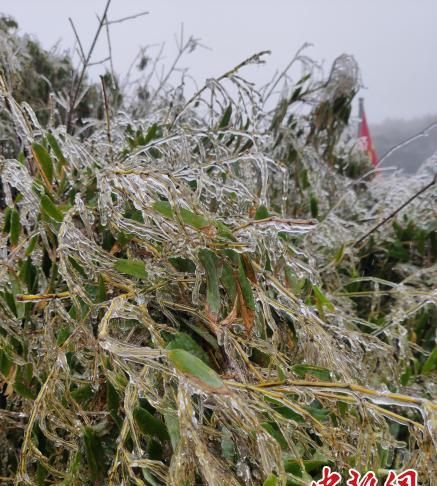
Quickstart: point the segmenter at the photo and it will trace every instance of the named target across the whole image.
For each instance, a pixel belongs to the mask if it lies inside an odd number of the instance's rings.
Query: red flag
[[[360,122],[358,132],[358,137],[362,139],[364,144],[364,149],[368,154],[370,160],[373,166],[377,166],[379,161],[375,150],[373,145],[372,140],[365,113],[363,104],[363,100],[361,97],[359,101],[360,105],[359,107],[360,115]]]

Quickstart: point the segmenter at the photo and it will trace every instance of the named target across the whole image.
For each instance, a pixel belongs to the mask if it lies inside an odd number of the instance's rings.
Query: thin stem
[[[113,159],[112,141],[111,130],[110,109],[109,104],[106,87],[104,77],[100,76],[102,88],[104,103],[105,111],[106,125],[106,129],[108,142],[110,149],[110,154],[111,162]]]
[[[79,36],[73,21],[72,18],[69,17],[68,19],[72,28],[74,34],[77,42],[78,43],[79,51],[81,57],[81,61],[84,62],[85,62],[85,58],[86,58],[84,50]]]
[[[396,151],[402,148],[408,144],[421,137],[427,135],[430,130],[437,127],[437,121],[434,122],[427,126],[426,128],[412,136],[404,140],[398,144],[387,151],[382,157],[376,166],[377,168],[389,157]]]
[[[412,196],[405,202],[386,217],[379,223],[370,230],[363,236],[357,241],[355,242],[354,247],[357,247],[366,239],[383,225],[397,214],[415,199],[422,194],[436,183],[437,177],[437,173],[430,183],[429,183],[422,188]]]
[[[68,132],[71,132],[72,124],[73,114],[83,81],[93,53],[106,19],[108,10],[112,0],[107,0],[103,15],[100,21],[89,50],[84,60],[81,72],[80,72],[77,83],[74,89],[73,95],[70,97],[70,101],[69,110],[67,116],[66,127]]]
[[[118,19],[104,22],[108,25],[116,24],[117,23],[121,23],[126,21],[135,19],[149,14],[149,11],[145,11],[132,15],[128,16]]]
[[[16,294],[16,300],[21,302],[43,301],[60,299],[69,298],[71,295],[69,291],[64,291],[66,292],[57,293],[35,294]]]

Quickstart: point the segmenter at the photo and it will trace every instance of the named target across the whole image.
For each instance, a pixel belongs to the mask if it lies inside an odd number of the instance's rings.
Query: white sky
[[[258,84],[267,81],[277,69],[282,69],[305,41],[314,44],[306,53],[324,64],[327,73],[332,61],[343,52],[354,55],[360,66],[365,90],[361,93],[365,98],[368,121],[374,123],[386,118],[410,118],[437,112],[437,0],[154,0],[112,0],[108,18],[115,19],[147,10],[150,15],[111,27],[115,69],[122,73],[126,71],[136,53],[138,46],[165,42],[168,62],[172,61],[175,51],[173,34],[178,33],[183,22],[186,34],[198,38],[213,50],[197,50],[184,59],[182,66],[187,67],[200,85],[206,78],[218,76],[255,52],[268,49],[273,50],[266,66],[257,66],[246,74]],[[63,48],[73,47],[74,39],[67,17],[73,18],[85,47],[89,45],[97,24],[96,13],[102,13],[106,0],[0,0],[0,12],[14,16],[19,23],[21,30],[35,35],[47,49],[60,40]],[[106,46],[103,42],[97,47],[96,60],[106,57]]]

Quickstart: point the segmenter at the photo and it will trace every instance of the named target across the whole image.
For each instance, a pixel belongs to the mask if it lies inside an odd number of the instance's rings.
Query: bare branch
[[[67,116],[66,125],[67,131],[71,131],[72,125],[72,120],[73,114],[80,91],[85,75],[86,71],[89,66],[91,58],[98,40],[105,21],[106,19],[110,4],[111,4],[111,0],[107,0],[107,1],[102,17],[95,34],[89,50],[87,54],[83,63],[82,69],[79,75],[78,80],[74,88],[74,92],[70,98],[70,103],[69,110]]]
[[[398,213],[415,199],[422,194],[436,183],[437,177],[437,173],[433,179],[430,183],[423,187],[405,202],[386,217],[379,223],[370,230],[362,237],[357,241],[355,242],[354,246],[357,247],[369,236],[373,233]]]
[[[69,17],[68,19],[72,28],[73,32],[75,36],[76,41],[78,44],[78,48],[82,63],[84,63],[86,58],[84,50],[79,36],[73,21],[72,18]]]
[[[378,167],[390,156],[395,152],[400,149],[419,138],[423,137],[428,135],[429,131],[437,127],[437,121],[435,121],[421,131],[414,135],[406,139],[390,149],[383,155],[376,167]]]
[[[149,13],[148,11],[144,11],[133,15],[128,16],[115,20],[107,20],[105,23],[105,25],[110,25],[118,23],[121,23],[130,20],[138,18],[142,16],[148,15]]]

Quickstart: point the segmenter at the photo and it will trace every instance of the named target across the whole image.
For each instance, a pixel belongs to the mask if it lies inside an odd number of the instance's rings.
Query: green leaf
[[[169,434],[173,450],[175,451],[180,440],[180,433],[179,420],[177,414],[165,413],[164,416],[165,423]]]
[[[68,258],[69,262],[72,266],[82,277],[86,279],[88,276],[84,269],[73,257],[69,256]]]
[[[18,212],[15,208],[11,210],[10,221],[10,239],[11,245],[16,246],[18,243],[19,238],[21,230],[20,219],[20,217]]]
[[[322,466],[333,465],[332,461],[319,452],[316,452],[311,459],[302,460],[306,473],[311,473],[316,472],[322,468]],[[285,472],[301,476],[302,472],[301,467],[301,461],[294,459],[285,459],[284,464]]]
[[[86,384],[78,388],[71,392],[71,396],[75,399],[74,400],[83,406],[85,405],[93,398],[94,394],[93,390],[90,384]]]
[[[114,386],[107,380],[106,387],[106,394],[107,408],[112,418],[119,427],[121,426],[121,419],[119,415],[120,398],[118,393]]]
[[[57,345],[61,347],[72,333],[71,329],[65,326],[62,326],[59,330],[56,341]]]
[[[221,129],[226,128],[229,124],[230,119],[232,114],[232,106],[230,103],[225,110],[221,119],[219,123],[219,128]]]
[[[25,254],[26,256],[30,256],[34,250],[38,239],[38,235],[34,235],[31,239],[27,248],[26,249]]]
[[[54,220],[58,222],[62,222],[64,217],[63,213],[58,208],[47,195],[43,195],[41,198],[41,207],[44,213]]]
[[[283,435],[276,424],[271,422],[264,422],[260,424],[279,444],[283,450],[285,450],[289,447]]]
[[[183,223],[187,224],[197,229],[201,229],[209,226],[210,222],[207,218],[184,208],[180,208],[179,212]],[[160,213],[163,216],[168,219],[174,219],[174,214],[173,210],[169,201],[158,201],[153,204],[153,209]]]
[[[266,207],[262,205],[257,208],[254,219],[256,220],[260,220],[268,218],[270,215]]]
[[[44,486],[46,477],[47,477],[48,473],[47,469],[41,464],[43,463],[39,463],[37,464],[36,477],[36,481],[38,486]]]
[[[53,163],[51,158],[45,147],[38,143],[33,143],[32,146],[34,154],[45,176],[50,183],[52,183],[54,170],[53,167]]]
[[[318,200],[316,196],[312,195],[310,197],[310,207],[311,215],[313,218],[317,218],[318,216]]]
[[[208,365],[211,365],[210,360],[208,355],[196,341],[188,334],[183,332],[178,332],[174,337],[172,341],[170,341],[166,348],[166,349],[170,350],[175,349],[182,349],[196,356]]]
[[[10,231],[11,211],[12,212],[11,208],[8,205],[5,209],[4,214],[3,233],[8,234]]]
[[[162,441],[169,440],[169,435],[165,425],[162,421],[158,419],[147,410],[142,407],[136,407],[133,412],[133,416],[136,423],[143,434],[153,437],[157,438]]]
[[[177,370],[186,375],[188,375],[196,381],[215,391],[222,392],[226,390],[225,386],[218,374],[204,363],[201,359],[182,349],[175,349],[169,351],[167,356],[169,360]]]
[[[214,350],[218,350],[219,346],[216,337],[213,336],[210,332],[206,330],[204,326],[195,324],[191,322],[186,321],[185,324],[188,327],[194,332],[207,342]]]
[[[210,312],[215,315],[218,315],[220,307],[220,301],[219,284],[217,272],[217,257],[214,253],[209,250],[205,249],[199,249],[199,259],[203,266],[206,272],[207,282],[207,301]]]
[[[38,279],[37,278],[38,275],[36,267],[33,265],[32,261],[29,257],[22,262],[19,275],[21,280],[26,284],[28,292],[32,293],[36,292],[37,288]]]
[[[314,285],[313,288],[314,296],[316,303],[316,305],[320,313],[323,314],[323,308],[326,307],[329,311],[334,311],[334,307],[332,303],[326,296],[318,286]]]
[[[90,427],[86,427],[84,431],[84,436],[83,436],[85,447],[87,461],[91,474],[91,478],[94,483],[99,481],[103,478],[105,461],[104,460],[104,450],[100,439],[94,429]]]
[[[13,362],[9,357],[5,350],[0,350],[0,372],[4,375],[2,376],[7,376],[13,364]]]
[[[4,299],[6,302],[9,308],[16,317],[18,317],[17,308],[17,303],[14,295],[6,290],[5,290],[3,294]]]
[[[232,267],[229,263],[225,262],[222,269],[222,273],[220,279],[229,297],[229,301],[232,306],[237,295],[236,278]]]
[[[345,252],[345,244],[342,244],[338,250],[335,255],[334,260],[335,265],[339,265],[343,259]]]
[[[437,347],[433,347],[435,348],[433,350],[425,362],[422,368],[422,373],[429,373],[436,370],[437,368]]]
[[[168,260],[177,271],[182,272],[191,273],[195,273],[196,267],[193,261],[189,259],[180,257],[170,257]]]
[[[61,164],[66,164],[66,160],[60,147],[56,139],[51,133],[47,133],[46,137],[48,142],[59,162],[63,163]]]
[[[34,393],[29,387],[24,384],[20,382],[15,382],[13,386],[15,392],[19,395],[26,399],[33,400],[35,400],[36,397]]]
[[[234,460],[236,452],[235,444],[231,432],[225,427],[223,427],[221,439],[221,447],[222,455],[226,460],[231,462]]]
[[[115,262],[114,267],[119,272],[141,279],[147,279],[147,273],[144,262],[137,260],[123,259],[119,259]]]
[[[278,483],[278,479],[276,475],[274,474],[270,474],[265,480],[263,483],[263,486],[276,486]]]
[[[323,408],[319,408],[321,407],[317,405],[311,405],[310,406],[306,406],[302,407],[305,408],[313,417],[322,422],[328,420],[331,413],[329,410]]]
[[[288,265],[287,265],[284,270],[287,284],[293,291],[296,296],[299,296],[305,284],[305,279],[299,279],[296,274],[292,271]]]
[[[251,286],[250,282],[246,275],[246,273],[243,262],[240,256],[239,265],[239,271],[238,276],[241,289],[245,303],[248,308],[253,311],[255,310],[255,303]]]
[[[169,219],[173,219],[173,211],[169,202],[167,201],[158,201],[153,204],[153,209],[158,212],[163,216]]]
[[[295,364],[291,369],[301,378],[305,378],[305,375],[308,374],[314,376],[323,381],[331,381],[330,371],[324,368],[316,366],[304,364]]]
[[[107,297],[106,290],[105,282],[101,274],[99,274],[98,281],[98,285],[96,295],[96,299],[97,303],[100,303],[105,301]]]
[[[197,229],[201,229],[210,226],[210,221],[203,216],[192,212],[182,207],[180,210],[181,217],[183,222]]]
[[[226,225],[220,221],[215,221],[214,224],[217,230],[217,236],[228,239],[232,241],[236,241],[236,239],[233,234],[230,228]]]
[[[150,126],[144,139],[144,143],[142,144],[146,145],[156,138],[157,138],[157,136],[159,125],[156,123],[155,123]]]

